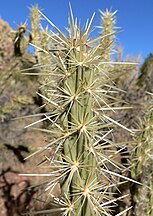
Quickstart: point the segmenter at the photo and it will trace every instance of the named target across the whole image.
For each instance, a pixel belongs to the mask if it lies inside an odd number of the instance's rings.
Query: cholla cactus
[[[151,216],[153,213],[153,192],[152,194],[153,188],[153,173],[152,171],[153,161],[153,113],[153,105],[149,106],[144,121],[141,122],[141,128],[136,140],[136,148],[134,153],[133,154],[133,166],[131,171],[132,175],[133,178],[141,182],[144,186],[139,187],[137,184],[136,188],[136,192],[134,195],[135,210],[134,208],[135,215],[142,215]]]
[[[94,14],[89,22],[87,22],[83,31],[78,21],[74,19],[72,11],[70,6],[69,26],[68,30],[68,36],[52,23],[46,16],[39,12],[55,29],[58,33],[51,32],[48,36],[52,42],[52,46],[50,51],[43,50],[48,54],[52,62],[50,71],[48,71],[49,65],[44,66],[43,72],[46,67],[48,79],[51,83],[48,92],[51,94],[47,97],[39,93],[39,95],[51,105],[52,112],[46,113],[44,119],[47,119],[51,124],[50,128],[44,131],[50,133],[52,138],[50,143],[43,148],[33,153],[32,156],[52,148],[54,149],[54,153],[52,157],[46,157],[46,161],[49,163],[48,167],[50,172],[42,175],[52,177],[48,181],[46,190],[49,190],[55,204],[59,206],[55,209],[51,209],[45,212],[51,213],[56,211],[63,216],[88,216],[111,215],[111,207],[115,205],[115,200],[109,190],[121,182],[117,182],[113,177],[114,176],[127,180],[129,179],[120,174],[123,167],[115,158],[118,152],[115,151],[117,144],[115,144],[106,137],[111,134],[110,128],[113,122],[126,129],[126,128],[112,119],[104,113],[104,108],[113,110],[105,101],[105,96],[109,98],[109,89],[112,93],[110,85],[108,92],[102,89],[108,81],[108,74],[101,69],[107,58],[107,65],[109,65],[109,56],[111,52],[113,39],[113,32],[104,36],[108,40],[104,40],[105,46],[101,54],[103,35],[98,39],[90,39],[90,35]],[[60,199],[51,193],[57,185],[60,185],[61,193]],[[108,11],[103,14],[104,18],[108,15]],[[109,12],[110,18],[114,15]],[[105,22],[110,22],[108,17]],[[123,213],[129,210],[126,208]],[[38,123],[36,122],[30,125]]]
[[[34,47],[35,55],[35,56],[37,60],[37,65],[35,65],[35,68],[38,68],[39,74],[39,81],[41,84],[41,91],[44,96],[50,97],[52,95],[48,91],[51,81],[49,77],[51,76],[47,76],[53,68],[51,70],[52,64],[52,59],[50,58],[49,51],[51,48],[52,43],[52,39],[50,37],[50,32],[48,31],[48,27],[45,28],[45,29],[41,26],[40,19],[41,21],[41,16],[38,9],[38,6],[33,6],[31,9],[31,31],[32,41],[31,45]],[[48,103],[45,104],[45,109],[48,110],[50,109],[50,104]],[[45,73],[45,77],[44,75]]]
[[[110,63],[108,64],[102,64],[101,67],[105,72],[110,74],[110,72],[114,80],[117,78],[116,82],[117,82],[119,88],[124,89],[124,83],[128,76],[129,76],[129,72],[137,70],[137,64],[136,66],[135,62],[141,63],[139,59],[133,60],[135,61],[128,61],[126,58],[124,61],[121,59],[116,59],[116,62],[114,62],[111,64],[112,59],[112,55],[114,54],[118,55],[117,50],[118,47],[115,48],[116,34],[117,32],[120,28],[116,26],[116,16],[117,11],[113,12],[112,12],[107,9],[104,12],[100,11],[101,15],[101,25],[100,27],[101,31],[100,33],[101,37],[100,42],[100,46],[98,51],[100,56],[101,56],[101,61],[103,62]],[[129,62],[131,63],[129,64],[128,62]],[[133,65],[132,62],[134,63]],[[122,81],[122,86],[121,84]]]
[[[101,24],[100,28],[102,28],[101,33],[101,37],[102,35],[100,42],[100,53],[102,60],[103,61],[110,62],[112,58],[111,57],[114,46],[114,44],[116,29],[118,27],[115,27],[116,21],[115,15],[117,11],[113,12],[113,13],[110,11],[106,9],[106,11],[104,12],[100,11],[101,15],[101,20],[102,24]]]
[[[31,30],[32,42],[35,47],[35,54],[39,61],[39,47],[41,47],[40,34],[40,30],[39,32],[40,26],[40,13],[39,15],[38,7],[37,6],[33,6],[31,9]]]
[[[35,50],[35,55],[37,58],[39,66],[40,65],[46,65],[50,63],[51,61],[48,54],[50,47],[51,49],[50,45],[52,40],[50,39],[49,32],[46,26],[45,30],[41,25],[40,20],[41,20],[41,16],[38,9],[38,6],[33,6],[31,9],[31,28],[32,44],[30,45],[34,46]]]

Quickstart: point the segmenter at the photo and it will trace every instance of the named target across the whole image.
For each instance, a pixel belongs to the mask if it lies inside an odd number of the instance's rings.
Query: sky
[[[67,16],[69,12],[69,2],[71,3],[73,10],[74,16],[80,19],[83,26],[85,23],[86,19],[91,17],[94,11],[96,14],[93,25],[98,26],[100,22],[100,16],[99,9],[103,11],[107,8],[113,11],[117,10],[118,11],[116,15],[117,19],[117,26],[124,30],[117,35],[118,43],[122,45],[124,49],[124,55],[135,56],[141,54],[143,60],[147,57],[149,53],[153,52],[153,0],[4,0],[0,0],[0,17],[6,21],[9,22],[10,26],[16,29],[18,24],[24,23],[26,19],[30,20],[30,12],[29,8],[33,5],[38,4],[39,8],[43,9],[43,12],[50,20],[64,31],[64,28],[67,27]]]

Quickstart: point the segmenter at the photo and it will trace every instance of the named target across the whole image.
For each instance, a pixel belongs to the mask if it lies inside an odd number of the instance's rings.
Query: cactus
[[[119,59],[119,57],[117,60],[118,50],[116,50],[120,47],[116,47],[114,42],[117,42],[116,35],[119,31],[120,28],[116,26],[116,16],[117,11],[113,12],[112,12],[107,9],[106,9],[105,13],[100,10],[101,16],[101,24],[100,28],[101,30],[100,35],[101,37],[100,42],[100,46],[98,51],[100,56],[101,56],[101,62],[105,62],[110,64],[102,64],[101,67],[105,72],[105,73],[109,73],[113,79],[117,84],[116,86],[120,89],[125,89],[125,83],[129,78],[129,72],[133,72],[133,71],[137,70],[138,66],[134,63],[136,62],[140,63],[139,59],[135,59],[131,61]],[[114,55],[114,53],[116,57],[116,61],[111,64],[110,63],[112,60],[112,55]],[[129,62],[131,63],[129,65],[128,61]]]
[[[116,31],[114,30],[118,27],[115,27],[116,22],[116,18],[115,15],[117,11],[113,12],[113,13],[107,9],[106,10],[105,12],[100,11],[101,15],[101,26],[100,26],[102,30],[100,34],[102,37],[100,41],[100,53],[102,60],[102,61],[106,62],[105,61],[109,62],[113,59],[111,57],[114,46],[114,43]]]
[[[152,192],[153,188],[153,175],[152,170],[153,160],[152,156],[153,154],[153,141],[152,136],[153,138],[153,108],[152,103],[148,108],[148,109],[144,118],[144,121],[141,120],[141,124],[139,132],[137,136],[136,143],[136,147],[134,153],[133,151],[132,163],[133,165],[131,171],[132,177],[143,184],[141,187],[137,185],[135,187],[135,194],[134,192],[133,202],[135,205],[134,211],[135,215],[144,215],[149,216],[153,214],[153,196]]]
[[[31,30],[32,42],[35,47],[35,54],[38,60],[39,60],[39,50],[38,46],[39,48],[41,44],[40,43],[40,30],[39,32],[40,24],[40,15],[38,11],[38,6],[33,6],[31,9]]]
[[[38,68],[39,74],[39,82],[41,85],[40,90],[43,95],[47,97],[51,97],[51,95],[49,91],[48,91],[51,81],[48,75],[53,68],[51,70],[52,64],[52,59],[50,58],[49,51],[51,48],[52,44],[52,40],[50,37],[50,31],[49,33],[47,25],[46,28],[42,28],[40,21],[41,20],[41,16],[39,12],[38,6],[33,6],[31,9],[31,27],[32,43],[29,45],[32,45],[34,48],[34,53],[38,64],[35,66]],[[45,108],[46,110],[50,110],[51,109],[51,105],[45,101]]]
[[[50,177],[47,183],[46,189],[54,200],[54,204],[59,207],[55,209],[44,210],[44,213],[48,213],[57,212],[62,215],[73,216],[88,216],[111,215],[112,207],[117,199],[123,199],[125,196],[116,199],[113,197],[112,188],[122,183],[120,180],[115,179],[114,176],[120,179],[131,180],[121,174],[123,166],[115,159],[117,154],[116,148],[120,144],[115,144],[106,137],[112,133],[111,125],[114,123],[131,132],[131,131],[112,119],[104,113],[104,108],[113,109],[108,105],[109,89],[112,94],[111,88],[111,80],[109,77],[109,66],[112,66],[113,62],[109,63],[113,45],[115,31],[105,32],[97,39],[91,39],[90,34],[92,30],[92,24],[95,13],[86,24],[84,30],[82,30],[78,21],[74,19],[71,7],[70,6],[69,27],[67,30],[68,36],[65,34],[56,26],[39,10],[40,15],[44,18],[54,27],[57,32],[46,33],[52,42],[51,49],[46,51],[43,47],[42,52],[47,53],[52,63],[50,71],[47,68],[47,77],[51,84],[48,90],[49,94],[48,96],[38,93],[47,103],[51,104],[52,112],[46,113],[44,119],[49,121],[51,124],[49,129],[42,130],[50,134],[51,140],[49,144],[33,153],[30,157],[43,152],[52,148],[55,153],[50,157],[46,156],[47,167],[51,172],[41,175]],[[104,25],[104,30],[107,30],[106,25],[109,20],[114,24],[114,13],[106,11],[102,13]],[[60,185],[60,198],[56,197],[52,192],[57,185]],[[105,89],[107,83],[110,83],[109,87],[107,91]],[[129,209],[124,209],[124,214]],[[41,64],[46,64],[43,60]],[[29,126],[38,123],[36,122]],[[114,98],[110,96],[111,100]],[[106,96],[107,102],[105,100]]]

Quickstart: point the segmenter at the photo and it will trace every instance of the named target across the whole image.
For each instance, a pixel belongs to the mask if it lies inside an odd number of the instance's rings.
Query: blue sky
[[[81,19],[83,25],[87,18],[91,17],[92,13],[96,11],[96,16],[94,22],[95,26],[99,25],[100,17],[98,9],[105,10],[107,7],[108,9],[112,8],[112,11],[118,10],[117,15],[117,26],[122,27],[123,32],[119,33],[117,37],[124,48],[124,54],[133,55],[141,54],[143,58],[146,58],[149,53],[153,51],[153,0],[70,0],[73,10],[75,16]],[[51,21],[61,28],[63,31],[67,24],[67,17],[69,10],[69,0],[6,0],[1,2],[0,13],[0,17],[9,22],[10,25],[14,28],[16,28],[16,24],[19,24],[25,21],[29,16],[29,7],[33,5],[38,4],[40,8],[42,8],[45,15],[49,17]]]

